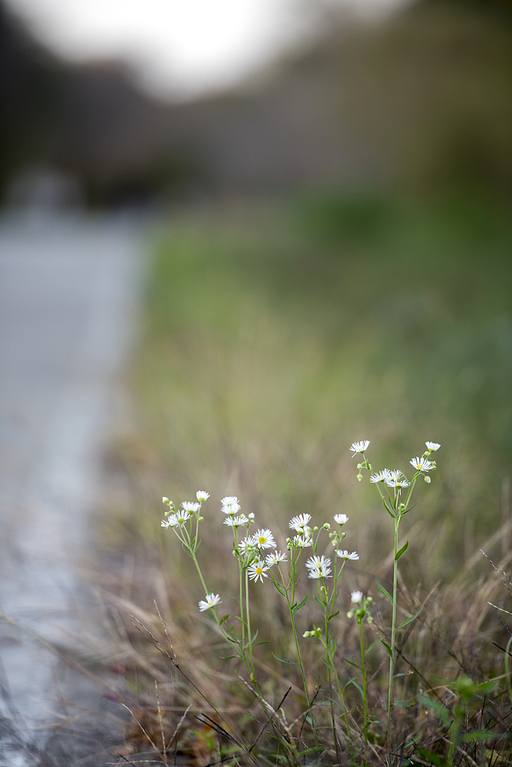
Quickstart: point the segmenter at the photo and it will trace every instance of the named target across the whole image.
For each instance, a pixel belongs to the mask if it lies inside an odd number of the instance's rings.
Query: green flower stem
[[[204,579],[202,573],[201,569],[194,550],[189,546],[188,547],[189,553],[194,563],[203,587],[205,595],[209,593]]]
[[[249,585],[248,571],[246,568],[245,573],[245,588],[246,610],[246,620],[248,636],[248,641],[250,662],[250,666],[247,666],[249,672],[251,681],[256,684],[253,653],[253,643],[251,630],[250,615]],[[247,663],[245,652],[245,646],[243,649],[244,659],[247,665]]]
[[[368,742],[368,718],[367,695],[367,682],[366,677],[365,654],[363,628],[363,624],[362,619],[359,622],[360,636],[361,658],[362,680],[364,711],[364,731],[365,749],[367,748]]]
[[[391,635],[390,650],[391,648],[389,671],[388,696],[387,717],[387,730],[388,750],[391,750],[391,720],[393,684],[393,678],[395,659],[395,644],[396,622],[397,590],[397,561],[396,556],[398,552],[398,529],[400,522],[400,516],[395,517],[394,534],[394,552],[393,569],[392,618]]]

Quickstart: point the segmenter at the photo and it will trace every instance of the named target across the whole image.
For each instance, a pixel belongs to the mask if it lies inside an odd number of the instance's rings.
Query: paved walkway
[[[95,503],[101,448],[118,403],[119,390],[116,379],[132,333],[141,263],[141,228],[122,218],[99,219],[76,217],[43,221],[0,220],[0,517],[2,534],[0,544],[0,608],[20,626],[0,621],[0,717],[5,731],[0,730],[0,765],[36,764],[28,755],[30,742],[41,746],[40,732],[54,711],[62,710],[62,693],[73,696],[78,684],[55,658],[26,632],[35,632],[49,642],[70,647],[69,636],[80,630],[79,617],[80,590],[75,565],[87,550],[89,519]],[[21,734],[24,749],[8,745]]]

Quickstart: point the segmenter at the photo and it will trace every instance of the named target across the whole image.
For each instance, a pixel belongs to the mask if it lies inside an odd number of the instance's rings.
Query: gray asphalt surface
[[[98,691],[77,680],[69,668],[29,635],[31,631],[46,641],[69,649],[83,628],[82,601],[86,601],[76,566],[88,552],[89,521],[97,498],[101,450],[120,403],[119,372],[133,332],[142,257],[142,228],[125,217],[98,219],[77,216],[40,219],[22,217],[0,220],[0,516],[2,533],[0,545],[0,608],[16,625],[6,620],[0,621],[0,764],[11,767],[38,763],[34,755],[42,743],[48,722],[63,713],[63,695],[80,699],[70,702],[87,707]]]

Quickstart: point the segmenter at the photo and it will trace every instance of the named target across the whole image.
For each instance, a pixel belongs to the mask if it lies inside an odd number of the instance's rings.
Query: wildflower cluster
[[[206,596],[199,601],[199,612],[210,611],[226,641],[233,649],[235,655],[243,661],[258,695],[263,700],[257,684],[253,653],[256,635],[251,629],[251,591],[256,584],[272,583],[286,603],[295,646],[296,662],[302,675],[303,687],[308,705],[308,719],[314,728],[313,701],[308,686],[296,624],[297,614],[308,602],[309,592],[300,600],[297,590],[303,572],[316,586],[313,598],[321,613],[321,622],[302,633],[302,637],[316,639],[323,650],[329,688],[337,690],[337,703],[345,719],[348,741],[350,737],[348,715],[343,698],[346,685],[341,684],[339,664],[336,659],[336,633],[333,621],[339,614],[339,583],[347,562],[359,561],[359,553],[341,547],[346,535],[344,528],[350,519],[345,513],[335,513],[330,522],[314,525],[310,514],[304,511],[292,517],[288,524],[289,535],[279,551],[275,533],[267,527],[256,525],[255,514],[244,512],[237,496],[226,496],[221,501],[221,524],[231,529],[233,538],[233,554],[238,566],[238,610],[232,621],[229,615],[220,616],[216,608],[222,604],[221,596],[207,586],[196,554],[199,544],[199,525],[203,521],[202,508],[210,495],[204,491],[197,491],[195,501],[183,502],[178,510],[168,498],[162,498],[167,507],[162,527],[172,530],[193,561]],[[395,639],[397,631],[417,616],[410,616],[401,625],[396,624],[397,604],[397,563],[406,550],[408,543],[400,548],[398,542],[399,524],[410,509],[411,496],[420,475],[428,483],[436,464],[431,455],[441,447],[438,443],[426,442],[426,452],[409,460],[415,474],[409,479],[401,469],[383,469],[375,471],[366,456],[370,440],[362,440],[351,444],[350,451],[359,457],[357,480],[363,480],[363,471],[368,471],[370,483],[376,486],[385,509],[394,522],[393,591],[390,595],[377,579],[377,587],[392,603],[392,618],[389,636],[381,640],[390,658],[388,694],[388,744],[390,739],[393,682],[396,660]],[[372,623],[371,609],[372,597],[357,589],[351,593],[348,619],[354,618],[359,628],[361,651],[361,665],[350,662],[361,672],[364,709],[364,741],[367,746],[369,722],[367,708],[366,677],[366,660],[363,626]],[[335,727],[334,697],[330,695],[330,702],[333,731]],[[310,549],[302,564],[301,559],[304,549]]]

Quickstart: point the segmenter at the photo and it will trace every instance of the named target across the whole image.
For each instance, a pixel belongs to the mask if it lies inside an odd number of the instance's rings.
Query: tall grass
[[[146,326],[132,372],[138,437],[123,440],[115,455],[119,470],[130,476],[131,513],[121,515],[137,549],[152,551],[151,578],[139,572],[134,587],[155,644],[167,642],[159,623],[141,603],[156,596],[175,651],[209,701],[208,705],[174,668],[164,672],[157,655],[144,659],[181,713],[190,704],[208,712],[235,740],[257,738],[261,703],[239,680],[232,660],[219,677],[225,648],[193,606],[205,596],[190,579],[186,555],[171,546],[159,527],[159,496],[188,499],[192,489],[205,486],[214,498],[236,493],[264,525],[281,530],[292,515],[305,512],[327,518],[340,511],[352,518],[346,546],[360,551],[361,562],[346,568],[340,594],[345,614],[351,589],[371,590],[378,609],[385,615],[387,607],[375,585],[375,575],[391,590],[392,546],[386,517],[370,490],[356,483],[347,444],[366,436],[381,446],[375,464],[394,466],[426,440],[441,441],[447,452],[427,495],[402,524],[414,555],[402,558],[397,582],[403,605],[412,610],[427,603],[406,644],[397,644],[400,677],[395,681],[405,703],[395,715],[395,740],[409,764],[437,764],[434,757],[457,764],[503,764],[504,746],[476,740],[460,752],[460,733],[496,726],[501,736],[509,724],[497,724],[508,701],[503,680],[494,700],[476,687],[469,698],[456,684],[467,675],[476,685],[503,674],[507,634],[496,606],[510,610],[509,593],[478,547],[506,568],[510,537],[509,476],[512,447],[512,269],[508,255],[510,231],[497,205],[468,196],[426,203],[340,195],[176,217],[157,239],[155,260],[147,292]],[[292,686],[285,707],[288,725],[305,710],[295,666],[275,663],[293,652],[279,599],[259,593],[254,602],[260,634],[273,644],[254,660],[265,672],[261,694],[272,708]],[[212,579],[228,586],[232,556],[222,528],[212,525],[208,532]],[[385,694],[381,679],[384,656],[368,656],[368,710],[384,722]],[[338,642],[354,660],[360,657],[360,626],[339,619]],[[322,675],[315,651],[306,642],[304,663],[312,690]],[[369,764],[383,759],[382,733],[374,722]],[[356,723],[361,714],[361,697],[352,684],[345,703]],[[323,737],[325,760],[340,760],[331,738]],[[124,651],[137,666],[140,650],[134,649],[129,628]],[[227,749],[226,733],[210,747]],[[215,703],[230,727],[207,707]]]

